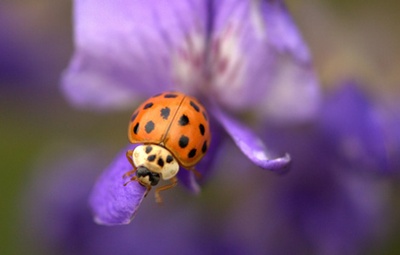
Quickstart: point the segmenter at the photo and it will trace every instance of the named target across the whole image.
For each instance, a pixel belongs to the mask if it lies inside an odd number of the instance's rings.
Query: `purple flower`
[[[319,124],[323,133],[323,136],[329,138],[326,142],[330,144],[331,151],[330,152],[332,158],[343,161],[342,164],[347,167],[362,170],[374,170],[382,173],[388,171],[387,153],[384,136],[384,125],[382,116],[377,113],[377,108],[369,97],[361,92],[356,82],[352,81],[347,81],[339,91],[325,100]]]
[[[295,129],[291,127],[268,128],[267,138],[277,148],[289,148],[293,158],[293,171],[284,178],[263,178],[265,173],[255,170],[245,161],[227,161],[217,164],[222,168],[209,190],[200,199],[193,199],[185,193],[176,192],[176,197],[161,207],[149,200],[143,202],[141,212],[131,224],[109,228],[94,223],[87,202],[93,180],[105,160],[99,148],[80,148],[74,154],[55,151],[51,166],[46,153],[46,165],[37,167],[42,171],[31,185],[27,185],[27,197],[21,206],[25,209],[24,219],[33,220],[24,225],[31,233],[36,245],[42,245],[48,254],[140,254],[148,252],[155,254],[174,254],[178,251],[185,254],[328,254],[363,254],[371,246],[378,250],[379,239],[387,230],[387,181],[369,170],[375,163],[362,172],[359,167],[368,165],[372,161],[342,153],[340,157],[335,153],[337,145],[347,136],[343,135],[343,126],[364,127],[370,122],[369,114],[357,114],[351,123],[344,121],[332,122],[327,132],[324,120],[329,117],[331,107],[345,111],[375,112],[375,108],[368,98],[355,87],[349,86],[328,97],[319,117],[312,125]],[[129,166],[122,158],[110,166],[113,171]],[[371,127],[369,135],[362,138],[372,138],[371,144],[380,129]],[[234,146],[227,146],[224,152],[236,157]],[[119,168],[112,165],[123,164]],[[23,239],[29,243],[33,239]],[[138,204],[130,203],[132,207]]]
[[[282,1],[245,1],[241,0],[209,1],[171,1],[151,0],[147,1],[119,0],[97,2],[92,0],[80,1],[75,2],[75,35],[76,51],[63,78],[63,89],[73,104],[83,107],[90,107],[102,110],[117,109],[133,109],[140,100],[166,90],[178,90],[189,94],[201,100],[212,116],[211,127],[213,138],[208,154],[196,168],[204,177],[208,177],[223,138],[229,135],[242,152],[257,166],[277,172],[284,172],[290,162],[289,154],[277,158],[254,132],[232,116],[251,112],[254,123],[259,125],[265,121],[287,123],[308,120],[314,116],[318,103],[319,91],[314,73],[311,67],[310,55],[288,13]],[[125,186],[121,176],[131,168],[124,154],[125,149],[106,170],[95,185],[90,201],[97,222],[108,225],[123,224],[130,222],[144,196],[145,190],[137,182]],[[179,171],[179,180],[193,191],[199,191],[199,185],[189,172]]]
[[[380,116],[383,123],[384,136],[385,142],[385,147],[387,150],[388,165],[388,169],[390,174],[395,174],[398,178],[400,175],[400,127],[400,111],[399,102],[397,97],[394,97],[385,99],[385,104],[381,104],[375,113]]]
[[[387,172],[387,154],[384,136],[384,123],[377,112],[377,108],[365,94],[361,92],[355,82],[346,82],[343,87],[325,100],[318,119],[313,126],[299,130],[281,128],[273,132],[268,132],[268,138],[273,139],[277,136],[285,138],[273,144],[277,147],[290,148],[293,159],[293,171],[291,175],[279,181],[269,189],[264,202],[257,203],[265,203],[270,217],[274,219],[277,227],[269,227],[272,239],[268,248],[272,254],[362,254],[369,246],[379,244],[379,238],[387,229],[387,183],[384,177]],[[293,245],[287,247],[287,241]]]

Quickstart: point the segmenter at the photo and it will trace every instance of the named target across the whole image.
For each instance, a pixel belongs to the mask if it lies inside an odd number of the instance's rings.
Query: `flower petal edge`
[[[216,118],[220,121],[221,125],[225,128],[225,130],[232,138],[235,143],[244,154],[247,157],[254,163],[258,166],[264,169],[272,171],[276,173],[281,174],[286,173],[290,169],[291,161],[291,156],[287,153],[281,157],[275,157],[267,150],[265,145],[259,137],[251,130],[247,127],[233,119],[223,112],[215,104],[212,109],[212,112]]]

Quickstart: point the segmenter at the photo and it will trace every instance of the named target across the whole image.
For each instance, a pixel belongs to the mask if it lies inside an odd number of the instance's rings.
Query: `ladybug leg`
[[[148,193],[151,189],[151,185],[139,182],[139,181],[136,175],[135,174],[137,170],[137,168],[133,162],[132,158],[133,150],[129,150],[126,152],[126,156],[128,160],[133,167],[133,170],[131,170],[125,173],[123,176],[124,179],[131,176],[130,180],[123,184],[125,186],[130,183],[136,181],[140,183],[141,185],[146,187],[146,191],[145,196],[146,197]]]
[[[160,204],[162,203],[162,199],[160,195],[160,191],[162,191],[175,187],[177,184],[177,177],[173,177],[171,180],[171,183],[157,188],[155,191],[155,199],[158,204]]]
[[[144,185],[146,188],[146,192],[144,196],[145,198],[151,189],[151,185]]]
[[[133,170],[126,172],[123,176],[123,178],[126,178],[134,174],[137,170],[137,169],[133,162],[132,157],[133,150],[129,150],[126,152],[126,156],[128,160],[133,167]],[[135,179],[137,178],[133,177],[132,176],[131,181],[137,180]],[[125,186],[127,184],[126,182]],[[134,178],[135,178],[134,180],[133,178]]]
[[[126,156],[131,165],[134,166],[133,159],[132,161],[133,150],[129,150],[126,152]]]
[[[197,180],[201,179],[202,178],[202,174],[193,167],[194,168],[188,169],[193,172]]]
[[[146,187],[146,192],[144,196],[146,197],[149,192],[151,189],[151,185],[147,185],[149,184],[139,182],[139,181],[137,177],[138,176],[134,176],[130,178],[130,180],[125,183],[124,182],[124,186],[128,185],[130,183],[136,181],[140,183],[139,184],[143,186]],[[125,174],[126,175],[128,176],[136,172],[136,168],[135,170],[130,171]]]
[[[130,183],[134,181],[138,181],[138,180],[137,176],[134,176],[130,178],[130,180],[125,183],[124,182],[124,186],[125,186]],[[131,171],[130,171],[124,174],[123,178],[124,176],[124,178],[129,176],[135,172],[137,170],[133,170]]]
[[[133,175],[137,170],[135,166],[134,169],[127,172],[122,176],[124,179],[128,177]],[[131,177],[134,178],[136,177]]]

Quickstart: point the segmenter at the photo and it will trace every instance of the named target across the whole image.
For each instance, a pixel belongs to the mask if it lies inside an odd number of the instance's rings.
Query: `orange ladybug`
[[[161,203],[162,201],[159,192],[176,186],[177,182],[177,175],[180,166],[192,171],[199,176],[194,167],[202,158],[205,154],[210,144],[211,138],[208,115],[204,107],[194,98],[179,92],[167,92],[153,96],[140,105],[137,110],[133,113],[129,124],[128,135],[130,142],[134,144],[141,144],[133,150],[128,150],[127,155],[128,160],[134,168],[123,176],[126,177],[137,173],[129,181],[137,181],[148,189],[146,193],[150,191],[151,187],[157,185],[160,179],[167,180],[171,180],[171,183],[156,189],[155,194],[156,202]]]

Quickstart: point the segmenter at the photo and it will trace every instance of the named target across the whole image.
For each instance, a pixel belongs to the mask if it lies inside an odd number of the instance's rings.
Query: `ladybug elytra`
[[[173,187],[177,184],[177,174],[181,166],[198,174],[194,167],[202,158],[205,154],[210,144],[211,136],[209,126],[208,115],[204,107],[194,98],[179,92],[166,92],[152,97],[142,103],[132,115],[129,125],[128,133],[129,141],[134,144],[141,144],[133,150],[127,151],[127,157],[134,169],[125,174],[124,177],[130,176],[136,173],[136,176],[131,177],[130,181],[137,181],[147,189],[146,195],[150,191],[151,187],[157,185],[160,179],[166,180],[170,180],[170,183],[157,188],[155,192],[156,201],[160,203],[161,199],[159,192]]]

